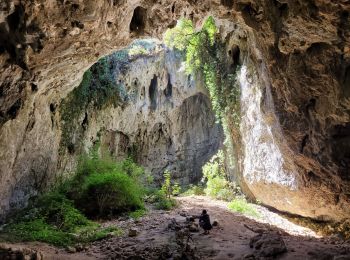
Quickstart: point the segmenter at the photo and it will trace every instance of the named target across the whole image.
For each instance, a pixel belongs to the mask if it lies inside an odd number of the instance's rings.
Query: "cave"
[[[144,8],[139,6],[134,10],[133,14],[132,19],[130,23],[130,32],[141,33],[142,33],[145,28],[147,19],[147,10]]]
[[[347,259],[350,255],[350,173],[349,89],[350,77],[350,13],[349,3],[329,1],[286,1],[272,0],[252,1],[212,0],[156,1],[146,0],[139,3],[127,1],[21,1],[7,0],[0,4],[0,221],[0,251],[0,258],[40,259],[40,255],[58,255],[59,259],[122,259],[295,259]],[[204,213],[203,209],[208,210],[213,226],[207,237],[199,234]],[[27,240],[49,243],[54,249],[26,244]]]

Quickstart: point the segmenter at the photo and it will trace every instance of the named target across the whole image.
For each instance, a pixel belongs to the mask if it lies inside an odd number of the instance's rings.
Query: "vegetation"
[[[144,190],[141,184],[140,176],[143,172],[142,168],[138,166],[129,159],[116,163],[109,159],[100,159],[97,155],[94,149],[90,155],[82,157],[78,167],[77,172],[74,178],[64,182],[52,191],[46,194],[40,196],[30,205],[16,216],[5,228],[4,233],[8,240],[19,241],[40,241],[59,246],[65,246],[80,242],[88,242],[105,238],[108,235],[121,235],[121,230],[114,228],[102,228],[96,223],[87,218],[104,217],[116,214],[133,211],[130,216],[137,217],[145,213],[142,199]]]
[[[254,204],[252,204],[248,203],[246,199],[243,197],[237,197],[228,204],[228,208],[233,211],[236,212],[246,215],[252,216],[255,217],[260,217],[260,215],[256,209],[255,210]]]
[[[191,184],[182,194],[183,196],[200,195],[206,195],[204,191],[204,189],[203,185],[195,185]]]
[[[149,55],[150,53],[146,48],[141,45],[137,45],[139,46],[134,46],[130,49],[128,53],[129,55],[129,57],[138,57],[144,55]]]
[[[124,83],[117,80],[118,73],[124,73],[130,64],[131,60],[143,55],[148,55],[155,51],[157,46],[153,40],[139,40],[132,43],[129,47],[102,58],[88,69],[84,74],[80,85],[73,90],[61,103],[59,109],[61,120],[62,135],[61,140],[61,153],[65,152],[65,148],[71,153],[80,152],[80,143],[88,120],[86,112],[91,108],[95,110],[100,110],[108,106],[121,106],[132,97],[130,93],[128,94],[125,88]]]
[[[168,47],[184,52],[185,57],[186,73],[195,75],[199,74],[203,77],[210,94],[212,105],[218,119],[221,120],[228,115],[233,120],[238,127],[240,115],[239,103],[240,89],[236,81],[236,70],[239,66],[233,67],[229,66],[228,56],[226,50],[226,44],[221,41],[218,36],[218,31],[213,17],[209,17],[204,23],[200,31],[196,31],[191,20],[185,19],[181,19],[174,28],[167,30],[164,36],[164,41]]]
[[[210,161],[205,164],[202,169],[203,171],[203,177],[206,182],[206,187],[204,190],[205,194],[213,198],[227,201],[231,201],[233,199],[237,196],[241,194],[240,188],[233,182],[227,181],[224,158],[224,154],[222,150],[219,150],[217,154],[212,157]]]
[[[155,198],[156,204],[156,208],[159,209],[168,210],[176,206],[176,202],[172,197],[172,195],[178,195],[180,192],[180,187],[178,183],[173,184],[172,186],[171,177],[171,173],[167,170],[166,170],[163,175],[164,177],[164,181],[162,186],[160,190],[156,192],[156,196]]]
[[[182,52],[185,57],[186,73],[203,79],[210,95],[212,106],[218,120],[222,124],[226,138],[224,143],[226,151],[229,152],[232,158],[237,156],[235,147],[240,145],[239,127],[240,123],[240,87],[237,80],[237,72],[240,68],[239,53],[239,49],[228,49],[228,45],[220,39],[214,18],[210,16],[203,24],[201,30],[197,30],[189,19],[181,19],[174,28],[167,30],[164,36],[164,40],[167,46]],[[240,193],[239,187],[234,183],[228,181],[225,171],[223,159],[223,153],[221,153],[219,158],[214,158],[208,163],[203,168],[204,177],[206,182],[205,194],[215,198],[229,201],[235,198],[236,195]],[[236,161],[228,157],[227,165],[234,170]],[[194,192],[200,193],[200,189],[196,187],[188,191],[189,193]],[[236,56],[231,55],[235,53]]]
[[[90,106],[97,110],[102,109],[108,105],[119,106],[126,100],[125,91],[121,84],[117,84],[112,72],[115,67],[114,60],[110,57],[105,57],[101,59],[88,70],[84,73],[82,81],[78,87],[74,89],[60,105],[60,112],[62,128],[61,148],[67,148],[71,154],[77,150],[84,130],[85,125],[87,122],[87,115],[83,116]],[[72,140],[77,140],[73,144]],[[81,123],[77,121],[81,119]],[[76,135],[76,138],[72,138]]]
[[[132,218],[134,219],[138,219],[142,217],[147,214],[147,210],[143,209],[140,209],[129,213],[128,215]]]
[[[116,163],[108,157],[101,159],[93,151],[90,157],[86,156],[82,157],[77,170],[75,178],[67,182],[63,185],[66,193],[70,199],[74,201],[76,207],[89,217],[105,217],[125,212],[132,211],[143,208],[143,202],[142,198],[144,193],[144,189],[140,179],[144,170],[129,159]]]
[[[101,239],[110,234],[120,234],[120,230],[116,228],[102,228],[97,224],[87,219],[79,210],[74,207],[73,202],[64,195],[56,191],[54,191],[41,196],[32,204],[29,207],[19,214],[5,227],[4,232],[7,239],[11,241],[39,241],[48,243],[59,246],[65,246],[73,244],[77,242],[89,242]]]
[[[159,209],[165,210],[169,210],[176,206],[176,202],[172,197],[168,198],[160,189],[157,193],[156,191],[155,203],[156,201],[156,208]]]
[[[167,170],[166,170],[163,175],[164,177],[164,182],[161,188],[161,192],[165,195],[167,199],[170,199],[172,194],[171,176],[171,173]]]

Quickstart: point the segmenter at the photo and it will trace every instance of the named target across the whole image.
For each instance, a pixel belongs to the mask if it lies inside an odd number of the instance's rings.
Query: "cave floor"
[[[147,215],[138,220],[123,218],[106,222],[102,225],[111,226],[119,226],[127,232],[121,237],[113,237],[100,241],[96,241],[79,252],[69,253],[63,249],[59,249],[39,243],[31,243],[12,246],[17,247],[21,246],[40,251],[44,259],[168,259],[339,259],[350,259],[350,244],[340,240],[336,237],[319,237],[311,230],[293,224],[287,220],[259,206],[260,219],[249,218],[227,210],[226,202],[212,200],[204,196],[178,197],[179,206],[170,211],[155,210],[151,209]],[[209,235],[204,235],[200,232],[185,233],[184,229],[186,216],[199,215],[203,208],[207,209],[212,221],[216,220],[220,224],[211,230]],[[264,234],[259,246],[250,247],[251,239],[259,234]],[[128,229],[137,230],[137,235],[129,238]],[[280,254],[281,248],[281,239],[284,241],[287,251]]]

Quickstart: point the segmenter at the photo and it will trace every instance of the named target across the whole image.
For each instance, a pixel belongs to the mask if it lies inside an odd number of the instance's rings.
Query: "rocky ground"
[[[71,248],[70,250],[59,249],[39,243],[32,243],[19,245],[1,244],[0,248],[7,248],[14,255],[20,255],[22,251],[30,259],[162,259],[338,259],[350,259],[350,244],[335,237],[319,237],[311,230],[298,226],[260,206],[256,207],[260,214],[259,220],[228,211],[225,202],[212,200],[206,197],[195,196],[178,198],[179,206],[170,212],[155,210],[150,210],[149,214],[138,220],[126,219],[120,219],[107,222],[103,225],[116,225],[126,231],[122,237],[114,237],[93,243],[86,247]],[[195,224],[186,221],[186,217],[199,214],[203,208],[207,209],[212,221],[216,220],[218,224],[208,235],[204,235],[200,232]],[[6,259],[5,254],[0,251],[0,259]]]

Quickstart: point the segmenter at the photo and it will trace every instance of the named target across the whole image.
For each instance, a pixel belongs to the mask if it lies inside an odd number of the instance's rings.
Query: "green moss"
[[[62,134],[61,141],[61,153],[64,153],[67,148],[70,153],[80,153],[81,143],[85,128],[84,124],[86,119],[84,114],[91,109],[95,111],[101,110],[109,106],[121,106],[131,98],[126,92],[123,83],[117,82],[117,73],[124,73],[128,68],[130,64],[130,60],[131,56],[138,56],[139,52],[151,54],[155,48],[155,42],[146,40],[139,40],[130,45],[129,47],[102,58],[84,73],[82,81],[60,104],[60,117]]]
[[[124,92],[122,86],[116,83],[113,71],[117,65],[111,57],[105,57],[101,59],[88,70],[84,73],[82,81],[79,86],[72,91],[60,104],[60,111],[62,132],[61,145],[61,149],[68,148],[69,152],[73,153],[81,147],[79,142],[82,138],[84,127],[84,120],[86,120],[87,115],[83,115],[89,108],[93,108],[95,110],[100,110],[108,106],[118,106],[122,104],[126,98],[123,94]],[[75,143],[71,141],[75,139]]]

